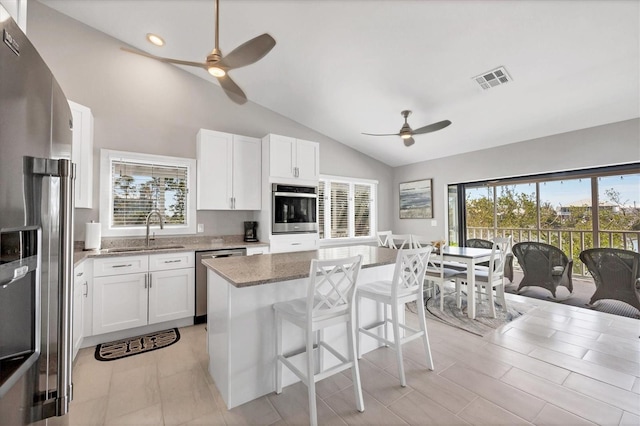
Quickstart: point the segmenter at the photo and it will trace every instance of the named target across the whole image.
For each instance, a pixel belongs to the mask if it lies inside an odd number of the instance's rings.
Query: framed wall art
[[[411,182],[400,183],[399,192],[399,214],[400,219],[429,219],[433,218],[432,192],[432,179],[425,179]]]

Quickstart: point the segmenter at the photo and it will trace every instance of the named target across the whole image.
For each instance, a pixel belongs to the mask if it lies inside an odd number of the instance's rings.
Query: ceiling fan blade
[[[432,132],[440,130],[450,125],[452,121],[446,120],[438,122],[417,129],[412,132],[413,135],[419,134],[423,134]]]
[[[192,66],[207,69],[208,67],[206,63],[196,62],[190,61],[186,61],[175,59],[161,57],[154,55],[141,51],[125,47],[121,47],[120,49],[127,52],[150,58],[166,63],[171,63],[181,65]]]
[[[276,45],[276,41],[269,34],[265,33],[246,42],[239,46],[221,59],[217,65],[225,69],[233,69],[243,67],[258,61],[271,51],[272,48]]]
[[[234,102],[241,105],[247,102],[247,99],[245,94],[239,86],[226,74],[225,76],[217,78],[222,88],[227,96]]]
[[[366,133],[362,133],[363,135],[376,136],[397,136],[401,135],[399,133],[389,134],[376,134]]]
[[[414,144],[415,142],[415,141],[411,136],[410,138],[404,139],[403,138],[404,145],[408,147]]]

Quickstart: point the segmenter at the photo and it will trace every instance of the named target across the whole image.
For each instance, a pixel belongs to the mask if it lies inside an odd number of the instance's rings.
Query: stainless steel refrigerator
[[[43,60],[16,24],[0,6],[0,31],[2,35],[0,46],[0,425],[44,424],[43,419],[66,415],[72,395],[71,374],[72,349],[71,322],[73,247],[73,167],[68,159],[71,147],[71,113],[65,96]]]

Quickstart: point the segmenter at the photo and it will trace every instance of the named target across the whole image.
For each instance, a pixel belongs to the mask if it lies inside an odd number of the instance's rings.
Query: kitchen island
[[[380,247],[360,245],[291,253],[285,253],[203,260],[208,269],[208,310],[207,341],[209,357],[209,371],[229,409],[275,391],[275,333],[273,303],[306,297],[310,264],[312,259],[336,259],[362,254],[363,262],[357,284],[392,278],[397,251]],[[304,348],[304,337],[300,329],[285,322],[283,332],[283,346],[286,353],[294,353]],[[343,324],[326,329],[324,337],[334,347],[346,354],[346,331]],[[361,307],[360,318],[363,326],[381,320],[382,314],[374,302],[367,301]],[[372,339],[364,338],[361,346],[362,354],[375,349],[379,344]],[[283,368],[283,385],[289,385],[299,379],[287,369]],[[324,360],[326,368],[337,361],[327,356]]]

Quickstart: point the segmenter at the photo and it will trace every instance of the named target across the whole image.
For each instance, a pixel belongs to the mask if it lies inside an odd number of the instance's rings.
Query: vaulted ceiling
[[[275,0],[220,0],[220,46],[224,54],[257,35],[268,32],[278,43],[268,55],[256,63],[229,73],[252,101],[390,165],[397,166],[639,117],[640,113],[640,4],[637,0],[535,1]],[[46,5],[137,48],[156,55],[202,62],[214,46],[214,0],[39,0]],[[408,122],[414,129],[441,120],[450,119],[454,124],[440,131],[415,137],[416,143],[407,149],[399,137],[372,137],[360,133],[398,133],[403,122],[400,111],[413,110]],[[513,81],[484,91],[473,78],[503,65]],[[159,49],[145,40],[146,33],[160,34],[167,44]],[[216,80],[200,68],[183,68],[217,85]]]

